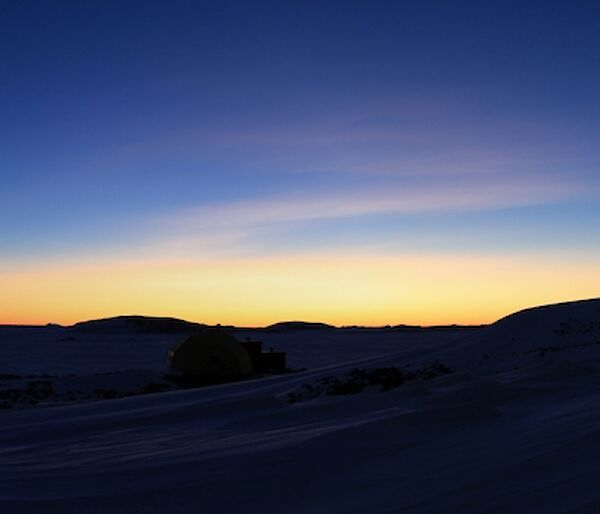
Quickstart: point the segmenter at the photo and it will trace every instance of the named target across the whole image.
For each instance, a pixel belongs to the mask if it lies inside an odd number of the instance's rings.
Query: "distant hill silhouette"
[[[137,315],[127,315],[87,321],[77,323],[69,328],[77,331],[110,333],[114,332],[129,331],[140,333],[187,333],[196,332],[208,326],[207,325],[169,317],[152,317]]]
[[[467,330],[475,330],[486,327],[488,325],[457,325],[459,324],[441,325],[421,326],[419,325],[396,325],[389,328],[395,331],[404,331],[408,332],[415,331],[439,331],[458,330],[462,331]]]
[[[157,317],[137,315],[124,315],[112,317],[78,322],[66,329],[81,332],[111,333],[128,332],[149,334],[174,333],[180,333],[185,334],[197,332],[212,325],[193,322],[171,317]],[[222,326],[223,329],[236,332],[243,331],[287,332],[325,330],[363,330],[378,331],[382,330],[404,332],[462,330],[479,329],[486,325],[441,325],[437,326],[399,325],[391,325],[376,327],[362,326],[358,325],[338,327],[322,322],[310,322],[295,320],[279,322],[263,327],[250,328],[231,326]]]
[[[311,330],[335,329],[336,327],[332,325],[324,323],[318,322],[292,321],[287,321],[283,322],[279,322],[268,326],[263,330],[275,331],[280,332],[290,331]]]

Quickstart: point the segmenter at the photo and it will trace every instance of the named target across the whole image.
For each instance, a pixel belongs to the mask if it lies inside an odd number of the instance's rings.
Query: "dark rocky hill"
[[[167,317],[152,317],[137,315],[129,315],[86,321],[77,323],[69,329],[81,332],[96,332],[107,333],[129,331],[139,333],[185,333],[196,332],[206,327],[208,325]]]

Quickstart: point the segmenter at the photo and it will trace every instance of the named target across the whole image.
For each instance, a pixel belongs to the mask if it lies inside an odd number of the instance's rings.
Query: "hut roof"
[[[254,371],[249,355],[240,343],[231,335],[220,329],[207,329],[189,337],[172,349],[169,353],[170,364],[172,368],[186,375],[192,375],[212,380],[227,379],[251,375]]]

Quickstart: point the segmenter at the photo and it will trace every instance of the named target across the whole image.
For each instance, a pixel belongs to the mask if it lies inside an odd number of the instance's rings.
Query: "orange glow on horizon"
[[[218,323],[242,326],[262,326],[279,321],[294,319],[329,322],[335,325],[438,324],[473,324],[488,323],[522,308],[555,302],[599,296],[600,269],[592,263],[567,265],[566,261],[497,257],[408,255],[396,256],[352,256],[328,254],[266,258],[101,262],[75,265],[60,264],[44,270],[23,268],[15,271],[0,271],[0,324],[43,324],[50,322],[69,324],[82,320],[125,314],[138,314],[175,317],[212,324]]]

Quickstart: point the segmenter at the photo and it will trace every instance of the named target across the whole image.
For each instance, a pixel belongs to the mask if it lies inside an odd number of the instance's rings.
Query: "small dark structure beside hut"
[[[213,383],[218,383],[238,380],[265,373],[283,373],[286,369],[286,353],[272,351],[268,352],[262,352],[262,342],[248,340],[241,342],[221,328],[209,328],[189,337],[170,350],[168,356],[170,365],[172,369],[185,377],[191,377],[200,382]]]
[[[286,356],[285,352],[276,352],[271,348],[269,352],[262,352],[262,341],[253,341],[248,338],[245,341],[241,342],[242,347],[246,350],[252,362],[256,374],[257,373],[281,373],[285,371],[286,367]]]

